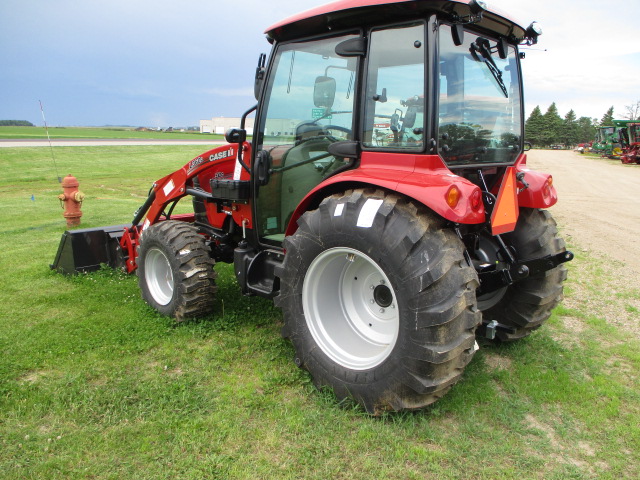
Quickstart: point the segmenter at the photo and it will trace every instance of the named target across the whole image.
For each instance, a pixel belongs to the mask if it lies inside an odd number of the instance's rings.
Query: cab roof
[[[471,0],[338,0],[292,16],[269,27],[265,32],[270,41],[284,41],[332,31],[358,27],[384,22],[401,21],[423,18],[430,14],[441,13],[444,17],[453,15],[464,16],[470,13],[469,4]],[[490,8],[483,15],[483,19],[475,25],[483,29],[507,37],[511,37],[520,40],[524,38],[525,28],[498,10]]]

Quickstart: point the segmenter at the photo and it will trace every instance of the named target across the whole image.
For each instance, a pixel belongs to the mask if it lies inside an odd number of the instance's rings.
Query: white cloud
[[[544,30],[537,45],[531,49],[524,49],[527,57],[523,62],[526,108],[529,113],[537,104],[544,110],[555,101],[561,114],[573,108],[578,116],[602,117],[606,110],[613,105],[615,113],[621,116],[624,112],[624,107],[640,99],[639,81],[640,75],[640,44],[637,40],[637,20],[640,16],[640,1],[625,1],[613,9],[609,3],[598,0],[536,0],[492,0],[491,5],[500,7],[504,11],[510,12],[526,26],[533,20],[537,20]]]

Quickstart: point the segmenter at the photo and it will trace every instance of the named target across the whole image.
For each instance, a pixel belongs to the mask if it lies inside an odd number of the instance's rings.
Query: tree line
[[[573,108],[562,118],[554,101],[543,115],[539,106],[535,107],[526,121],[525,126],[525,140],[537,147],[548,147],[552,145],[563,145],[569,147],[594,141],[596,130],[599,126],[613,126],[612,122],[615,118],[614,113],[614,106],[610,107],[599,121],[595,118],[583,117],[577,118]],[[633,104],[625,107],[626,113],[621,116],[621,119],[640,120],[640,100]]]
[[[27,126],[31,127],[35,126],[31,122],[23,120],[0,120],[0,126]]]

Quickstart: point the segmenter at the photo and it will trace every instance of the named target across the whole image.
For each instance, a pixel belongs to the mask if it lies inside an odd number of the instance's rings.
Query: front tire
[[[198,234],[196,227],[188,223],[177,221],[164,221],[153,225],[143,232],[138,251],[138,267],[137,271],[142,298],[161,314],[173,317],[179,321],[189,318],[200,317],[212,312],[216,289],[214,264],[203,236]]]
[[[434,214],[395,195],[373,190],[357,190],[335,195],[324,200],[317,210],[306,213],[298,222],[298,231],[285,240],[286,255],[281,274],[281,294],[276,300],[284,312],[283,335],[291,340],[296,350],[296,363],[309,371],[317,388],[330,387],[339,399],[352,398],[374,415],[389,410],[416,409],[432,403],[445,394],[458,379],[475,352],[475,330],[481,318],[476,306],[477,274],[464,260],[462,243],[453,232],[444,228],[442,220]]]

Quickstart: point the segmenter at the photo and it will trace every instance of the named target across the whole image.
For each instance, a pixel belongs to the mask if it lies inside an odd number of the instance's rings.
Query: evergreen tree
[[[539,146],[542,145],[544,129],[544,123],[542,114],[539,106],[536,106],[531,113],[525,123],[525,140],[529,142],[533,145]]]
[[[592,119],[588,117],[581,117],[577,120],[578,128],[578,143],[587,143],[593,141],[595,137],[595,127],[596,119]]]
[[[562,131],[561,135],[562,141],[566,146],[571,146],[576,145],[579,141],[579,126],[577,122],[575,113],[572,108],[564,117]]]
[[[545,114],[541,113],[540,107],[536,106],[527,119],[525,125],[525,140],[538,147],[547,147],[554,144],[563,144],[571,146],[581,143],[587,143],[593,141],[595,137],[596,128],[600,123],[596,118],[584,117],[576,118],[576,114],[573,109],[568,112],[563,119],[558,113],[556,104],[552,103]],[[613,119],[613,107],[607,111],[607,115],[601,121],[608,121],[610,126]]]
[[[599,125],[602,126],[612,126],[614,118],[613,114],[614,110],[614,108],[612,105],[607,111],[602,118]]]
[[[559,116],[556,104],[553,102],[548,109],[546,113],[542,116],[544,128],[543,132],[542,143],[545,146],[549,146],[561,142],[563,126],[563,119]]]

